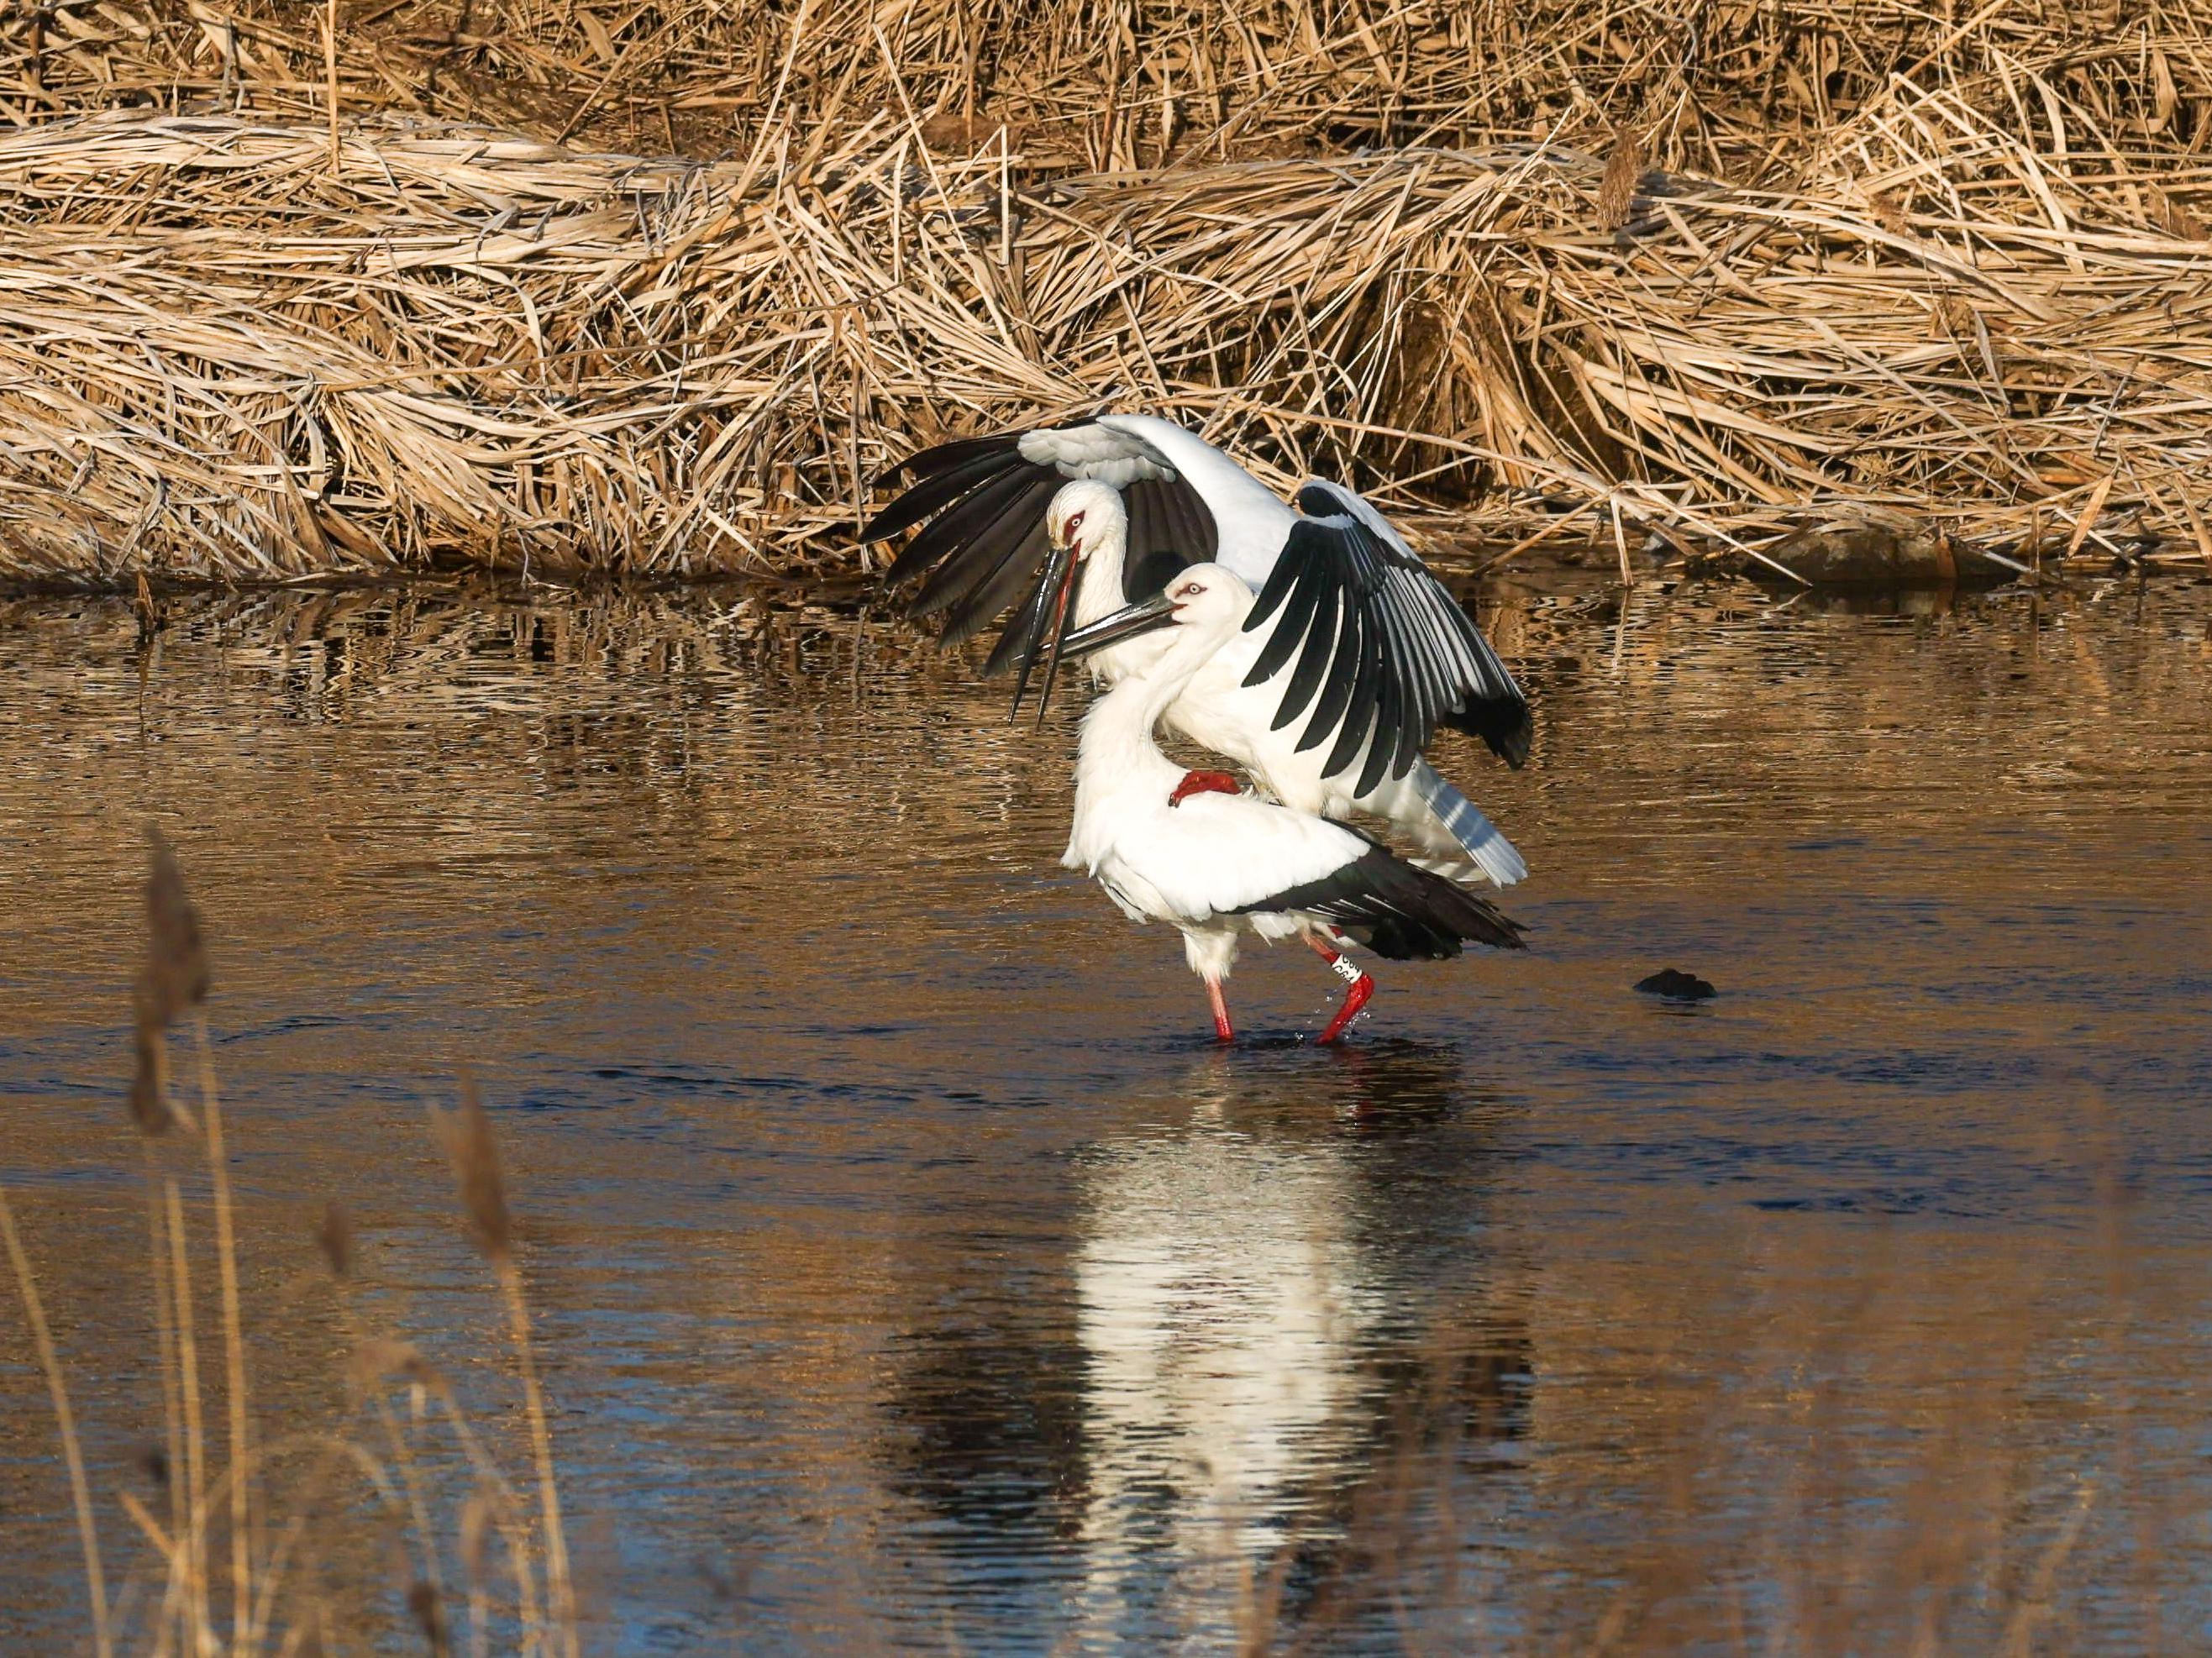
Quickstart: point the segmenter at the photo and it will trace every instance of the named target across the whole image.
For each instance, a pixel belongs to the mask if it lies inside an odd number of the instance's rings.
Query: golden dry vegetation
[[[1172,410],[1286,477],[1311,468],[1345,475],[1451,538],[1555,533],[1710,551],[1846,512],[1925,519],[1993,551],[2212,560],[2203,415],[2212,396],[2205,295],[2212,54],[2199,14],[2060,6],[1383,4],[948,6],[808,0],[744,8],[458,0],[224,5],[211,0],[61,0],[0,23],[5,257],[0,263],[0,577],[118,583],[368,574],[473,563],[553,574],[866,574],[849,531],[885,465],[939,434],[1127,402]]]
[[[160,1417],[141,1459],[155,1497],[95,1487],[34,1253],[0,1187],[0,1236],[30,1353],[44,1382],[76,1527],[87,1606],[86,1651],[173,1654],[329,1652],[374,1643],[402,1606],[413,1638],[443,1655],[459,1631],[480,1653],[495,1622],[511,1650],[573,1656],[579,1651],[574,1587],[505,1181],[489,1120],[465,1078],[459,1110],[431,1114],[453,1164],[460,1211],[495,1280],[505,1313],[507,1350],[492,1362],[518,1375],[530,1449],[526,1477],[502,1467],[495,1436],[465,1413],[453,1382],[352,1294],[355,1244],[344,1209],[326,1208],[317,1236],[349,1350],[343,1361],[343,1406],[321,1419],[270,1421],[254,1405],[252,1378],[283,1342],[248,1306],[223,1108],[204,1009],[211,977],[198,914],[167,842],[155,830],[144,894],[149,945],[133,989],[137,1063],[127,1103],[144,1144],[144,1288],[152,1308]],[[458,1483],[428,1472],[442,1459],[467,1471]],[[386,1600],[386,1575],[396,1570],[400,1592]]]

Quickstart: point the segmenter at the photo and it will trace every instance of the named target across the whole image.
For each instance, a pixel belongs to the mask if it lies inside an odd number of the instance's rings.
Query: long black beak
[[[1009,718],[1017,719],[1048,631],[1054,635],[1051,656],[1038,717],[1041,725],[1059,661],[1061,644],[1072,611],[1071,595],[1079,572],[1073,546],[1053,547],[1037,585],[1018,618],[1011,638],[1018,635],[1020,671]]]
[[[1052,641],[1038,705],[1036,728],[1042,729],[1069,635],[1073,629],[1073,615],[1071,599],[1079,574],[1072,561],[1059,592],[1051,626]]]
[[[1177,607],[1164,592],[1114,613],[1071,634],[1065,640],[1066,653],[1079,657],[1172,624]]]

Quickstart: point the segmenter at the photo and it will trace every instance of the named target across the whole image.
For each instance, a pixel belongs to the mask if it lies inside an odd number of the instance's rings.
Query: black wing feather
[[[1380,653],[1375,648],[1373,636],[1376,629],[1371,623],[1364,623],[1362,644],[1356,659],[1347,708],[1333,747],[1324,766],[1324,776],[1332,776],[1346,768],[1361,753],[1377,716]],[[1309,735],[1316,722],[1309,724]]]
[[[1095,428],[1084,438],[1092,452],[1061,461],[1031,461],[1022,453],[1023,430],[957,440],[921,451],[889,470],[879,482],[912,480],[906,490],[861,529],[864,542],[880,539],[924,525],[884,574],[886,588],[920,578],[923,584],[904,607],[909,616],[948,613],[940,641],[957,644],[1020,597],[1023,582],[1041,574],[1048,549],[1044,531],[1044,511],[1060,483],[1091,474],[1095,460],[1114,467],[1139,456],[1164,469],[1166,461],[1139,440]],[[1212,558],[1218,545],[1218,531],[1204,498],[1177,474],[1136,479],[1121,487],[1132,524],[1122,582],[1130,603],[1156,595],[1188,563]],[[1010,641],[1043,622],[1025,603],[1016,612],[992,659],[1009,659]],[[1072,431],[1095,424],[1079,417],[1048,430]]]
[[[966,594],[988,575],[992,566],[976,556],[975,544],[1010,505],[1023,498],[1032,481],[1018,471],[1000,476],[969,493],[930,523],[902,553],[898,563],[911,561],[914,570],[928,572],[921,586],[906,603],[906,614],[922,616],[943,609]]]
[[[1322,878],[1300,884],[1243,908],[1238,913],[1300,913],[1315,915],[1352,931],[1366,932],[1366,947],[1386,957],[1445,959],[1460,954],[1462,942],[1472,941],[1502,949],[1524,949],[1523,927],[1484,898],[1439,876],[1405,863],[1370,840],[1367,852]]]
[[[1297,659],[1275,724],[1279,728],[1313,707],[1297,746],[1304,750],[1333,738],[1325,774],[1333,775],[1358,762],[1355,793],[1366,794],[1385,774],[1403,776],[1441,724],[1471,732],[1516,767],[1527,757],[1530,726],[1525,699],[1462,605],[1434,578],[1419,559],[1353,510],[1364,505],[1329,486],[1312,483],[1296,497],[1306,516],[1294,524],[1244,624],[1248,630],[1269,630],[1244,684],[1260,685]],[[1324,609],[1319,594],[1333,590],[1336,604]],[[1326,639],[1310,630],[1330,623]]]
[[[1037,578],[1048,549],[1048,531],[1042,519],[1032,519],[992,575],[965,600],[947,613],[940,639],[947,647],[963,642],[988,624],[1016,598],[1026,583],[1042,587]],[[1012,522],[1018,530],[1022,524],[1018,506]]]
[[[1304,568],[1300,562],[1291,556],[1287,543],[1284,553],[1277,557],[1243,624],[1243,631],[1252,631],[1265,624],[1283,604]],[[1244,683],[1249,686],[1259,682],[1249,675]]]
[[[1280,615],[1243,683],[1247,686],[1260,684],[1273,677],[1290,659],[1311,625],[1321,596],[1328,586],[1324,574],[1310,565],[1295,574]]]
[[[992,651],[982,672],[989,678],[1006,671],[1027,653],[1037,647],[1042,639],[1053,602],[1050,584],[1042,571],[1033,584],[1030,594],[1018,608]]]
[[[1340,622],[1352,613],[1340,588],[1319,583],[1319,596],[1313,621],[1306,632],[1304,643],[1281,704],[1271,724],[1278,731],[1305,713],[1320,688],[1332,655],[1342,652]]]
[[[919,451],[889,469],[875,480],[878,487],[888,487],[904,476],[927,479],[985,454],[1018,454],[1019,433],[1005,433],[952,440]],[[863,531],[863,540],[878,538]]]
[[[1163,544],[1157,529],[1157,494],[1146,480],[1139,480],[1122,489],[1121,493],[1127,519],[1125,568],[1139,564]]]
[[[1376,786],[1386,769],[1398,773],[1398,750],[1401,738],[1406,735],[1404,686],[1390,659],[1390,641],[1386,633],[1372,649],[1379,662],[1376,680],[1376,726],[1353,793],[1362,796]],[[1426,732],[1414,745],[1415,750],[1426,744]]]
[[[1218,546],[1218,528],[1209,511],[1206,510],[1196,493],[1186,485],[1165,491],[1170,507],[1170,522],[1176,547],[1190,563],[1212,562]]]
[[[1326,677],[1320,700],[1295,747],[1299,753],[1316,746],[1346,723],[1358,677],[1354,671],[1340,671]],[[1356,665],[1364,651],[1364,622],[1357,604],[1346,602],[1341,609],[1335,662]]]
[[[1002,473],[1026,465],[1016,451],[989,448],[963,462],[934,472],[913,487],[863,526],[859,537],[864,543],[884,539],[913,526],[974,487]]]

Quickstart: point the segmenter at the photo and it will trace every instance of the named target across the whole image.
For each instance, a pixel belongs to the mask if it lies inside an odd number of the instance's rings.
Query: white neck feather
[[[1100,513],[1104,521],[1097,525],[1089,542],[1073,601],[1076,625],[1086,626],[1121,608],[1125,602],[1122,592],[1127,542],[1127,523],[1125,512],[1119,508],[1117,497],[1115,510]]]
[[[1168,798],[1183,772],[1159,750],[1153,734],[1160,717],[1211,655],[1218,642],[1200,628],[1170,627],[1164,651],[1099,697],[1085,717],[1079,748],[1073,820],[1066,864],[1094,870],[1111,843],[1116,826],[1126,820],[1133,802],[1167,809]]]
[[[1115,507],[1103,515],[1084,561],[1072,607],[1075,626],[1087,626],[1121,610],[1125,605],[1124,580],[1127,556],[1127,519],[1117,499]],[[1171,633],[1145,635],[1093,653],[1085,663],[1088,671],[1099,681],[1112,685],[1158,663],[1171,641]]]

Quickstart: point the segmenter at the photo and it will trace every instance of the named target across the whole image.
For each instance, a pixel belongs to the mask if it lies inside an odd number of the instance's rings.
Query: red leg
[[[1217,1038],[1224,1042],[1233,1041],[1234,1033],[1220,983],[1218,980],[1209,977],[1205,981],[1212,1009]]]
[[[1170,796],[1169,803],[1171,807],[1179,805],[1184,799],[1195,793],[1213,792],[1234,795],[1241,793],[1240,784],[1233,775],[1222,771],[1194,769],[1187,771]]]
[[[1371,976],[1357,969],[1346,957],[1313,934],[1306,934],[1307,942],[1348,985],[1341,1005],[1318,1040],[1322,1046],[1335,1042],[1371,998],[1375,987]]]

